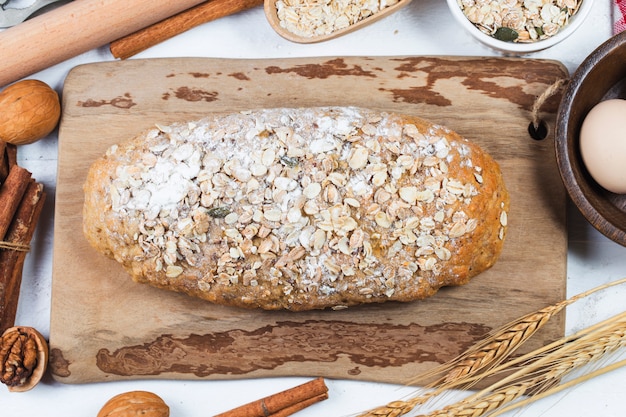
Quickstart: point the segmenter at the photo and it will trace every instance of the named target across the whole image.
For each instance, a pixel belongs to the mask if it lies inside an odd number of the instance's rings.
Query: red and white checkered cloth
[[[616,34],[626,30],[626,0],[613,0],[613,34]]]

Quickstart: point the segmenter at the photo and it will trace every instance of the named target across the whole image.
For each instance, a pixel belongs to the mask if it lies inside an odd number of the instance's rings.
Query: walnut
[[[116,395],[106,402],[96,417],[133,417],[137,416],[152,417],[169,417],[170,413],[168,405],[164,402],[162,398],[155,394],[147,391],[131,391]]]
[[[3,334],[0,340],[0,382],[4,383],[8,387],[9,391],[16,392],[23,392],[32,389],[41,379],[45,373],[48,361],[48,346],[44,337],[36,329],[21,326],[8,328]]]
[[[58,124],[61,112],[61,107],[58,95],[52,88],[42,81],[29,79],[17,82],[5,88],[0,94],[0,140],[16,145],[30,144],[50,134]]]

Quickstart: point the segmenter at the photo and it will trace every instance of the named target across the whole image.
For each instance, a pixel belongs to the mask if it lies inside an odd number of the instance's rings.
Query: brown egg
[[[581,156],[586,167],[593,179],[601,186],[611,192],[621,194],[626,193],[626,100],[618,99],[613,99],[600,102],[588,113],[583,122],[580,134],[580,144]]]

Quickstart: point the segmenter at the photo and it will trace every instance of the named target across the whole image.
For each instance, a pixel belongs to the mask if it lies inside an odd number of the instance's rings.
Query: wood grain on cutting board
[[[527,131],[534,101],[554,82],[569,76],[563,65],[555,61],[510,58],[402,57],[324,57],[251,60],[194,58],[171,58],[101,63],[75,67],[67,77],[63,93],[63,113],[59,136],[59,159],[56,202],[50,347],[52,352],[51,369],[56,380],[75,383],[131,379],[228,379],[279,376],[308,376],[404,383],[419,373],[455,356],[489,331],[517,317],[563,299],[566,294],[566,258],[565,195],[555,163],[552,130],[542,142],[530,138]],[[479,143],[500,163],[511,197],[508,234],[502,255],[494,267],[475,278],[466,286],[445,289],[426,301],[361,306],[340,311],[269,312],[217,306],[182,295],[134,283],[116,263],[91,249],[81,232],[82,186],[89,165],[111,145],[131,137],[153,125],[198,118],[209,113],[266,107],[317,105],[354,105],[413,114],[444,125]],[[564,315],[558,315],[524,349],[536,347],[563,335]],[[553,127],[559,97],[553,97],[543,107],[541,117]]]

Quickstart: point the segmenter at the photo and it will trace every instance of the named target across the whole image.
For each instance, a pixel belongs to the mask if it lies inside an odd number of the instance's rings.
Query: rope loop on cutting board
[[[531,137],[536,140],[544,140],[547,136],[548,130],[545,121],[541,120],[539,114],[542,107],[548,99],[549,99],[562,91],[569,81],[569,78],[560,78],[548,87],[542,94],[538,96],[533,105],[531,112],[532,119],[528,129],[528,131]]]

